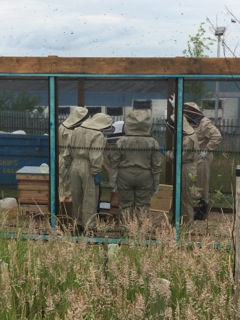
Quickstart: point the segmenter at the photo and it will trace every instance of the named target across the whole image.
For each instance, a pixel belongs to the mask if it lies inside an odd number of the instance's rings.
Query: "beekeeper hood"
[[[197,104],[193,102],[185,102],[183,106],[183,113],[184,115],[188,120],[191,123],[199,124],[201,120],[204,116],[202,112]]]
[[[88,110],[87,108],[83,107],[76,107],[70,114],[67,119],[63,122],[63,124],[66,128],[71,129],[75,127],[80,125],[81,123],[89,117]]]
[[[125,135],[124,128],[124,121],[115,121],[112,125],[112,131],[108,133],[107,134],[107,139],[108,143],[116,143],[117,140],[121,137]]]
[[[114,122],[112,126],[113,126],[114,131],[113,132],[114,134],[118,134],[123,133],[123,131],[124,121],[117,121],[115,122]]]
[[[146,110],[133,110],[126,116],[126,120],[124,126],[124,131],[126,135],[141,136],[149,136],[151,132],[152,126],[152,121],[151,112]]]
[[[110,129],[112,126],[112,120],[111,116],[107,115],[103,113],[96,113],[90,118],[84,121],[80,126],[89,129],[91,129],[101,131],[108,129]]]
[[[194,130],[188,122],[186,118],[183,115],[183,123],[182,121],[183,129],[183,134],[185,134],[190,135],[194,133]],[[171,115],[170,119],[166,121],[166,123],[167,127],[172,131],[170,132],[174,132],[174,125],[175,119],[174,115]]]

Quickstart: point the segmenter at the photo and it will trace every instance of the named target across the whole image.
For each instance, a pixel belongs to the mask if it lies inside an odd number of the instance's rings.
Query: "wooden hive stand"
[[[120,218],[120,211],[118,199],[118,193],[114,191],[111,191],[110,194],[110,221],[115,221],[119,222]]]
[[[18,182],[18,202],[21,209],[24,213],[31,214],[40,214],[47,215],[49,212],[49,174],[44,172],[40,172],[40,167],[32,166],[25,166],[16,172],[16,178]]]
[[[172,205],[173,187],[172,185],[168,185],[160,184],[159,186],[159,190],[151,199],[151,204],[150,211],[148,215],[148,216],[152,221],[155,227],[159,227],[164,223],[165,226],[166,221],[170,222],[170,218],[169,213],[170,210]]]
[[[170,209],[172,204],[173,186],[171,185],[160,184],[159,186],[159,190],[151,199],[151,210],[156,211],[168,213]]]

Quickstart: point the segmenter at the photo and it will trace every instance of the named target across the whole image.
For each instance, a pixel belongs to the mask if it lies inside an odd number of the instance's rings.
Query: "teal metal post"
[[[182,163],[182,116],[183,94],[183,78],[179,78],[178,81],[178,97],[177,104],[178,108],[176,114],[177,118],[175,119],[176,123],[176,139],[175,143],[176,153],[176,163],[175,182],[176,186],[175,191],[175,219],[176,239],[178,243],[180,236],[180,227],[181,199],[181,185]]]
[[[52,228],[55,228],[56,222],[56,202],[57,204],[56,197],[56,125],[55,120],[56,122],[55,109],[55,77],[51,76],[49,78],[49,105],[50,137],[50,212],[51,218],[50,223]]]

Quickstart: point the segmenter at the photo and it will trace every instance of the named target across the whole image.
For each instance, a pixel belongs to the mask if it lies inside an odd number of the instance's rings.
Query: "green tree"
[[[197,34],[193,36],[189,35],[189,38],[187,48],[183,52],[184,55],[189,58],[203,58],[208,57],[207,52],[211,50],[211,46],[217,41],[215,39],[206,36],[206,31],[204,27],[205,23],[201,23],[199,28]],[[194,81],[190,80],[185,82],[185,94],[188,101],[193,101],[201,105],[201,100],[204,95],[205,98],[212,96],[212,93],[207,92],[206,85],[205,81],[199,80]]]
[[[37,107],[39,105],[40,99],[39,97],[33,96],[30,93],[26,92],[22,92],[18,94],[15,93],[9,90],[10,91],[4,91],[0,93],[0,110],[8,110],[23,111],[27,111],[25,110],[31,111]]]
[[[199,28],[197,34],[193,36],[189,35],[188,46],[188,48],[183,51],[183,54],[187,57],[199,58],[208,57],[208,55],[204,52],[210,51],[210,47],[216,42],[216,40],[210,37],[205,36],[206,32],[204,25],[206,23],[201,23]]]

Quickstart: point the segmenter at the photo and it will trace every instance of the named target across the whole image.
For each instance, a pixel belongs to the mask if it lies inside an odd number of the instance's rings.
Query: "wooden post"
[[[168,95],[167,104],[167,119],[169,120],[170,117],[173,113],[173,108],[168,99],[170,98],[172,94],[175,94],[175,98],[177,101],[177,80],[174,78],[173,80],[172,78],[168,80],[168,88],[167,97]],[[169,185],[173,185],[173,167],[171,163],[170,162],[166,162],[166,178],[165,183]],[[173,136],[168,129],[167,131],[166,129],[166,148],[167,150],[171,150],[173,146]]]
[[[238,165],[236,171],[236,210],[235,229],[235,267],[234,274],[235,286],[235,290],[238,298],[240,286],[240,165]]]
[[[84,79],[78,79],[78,106],[82,106],[83,107],[85,106],[84,91]]]

